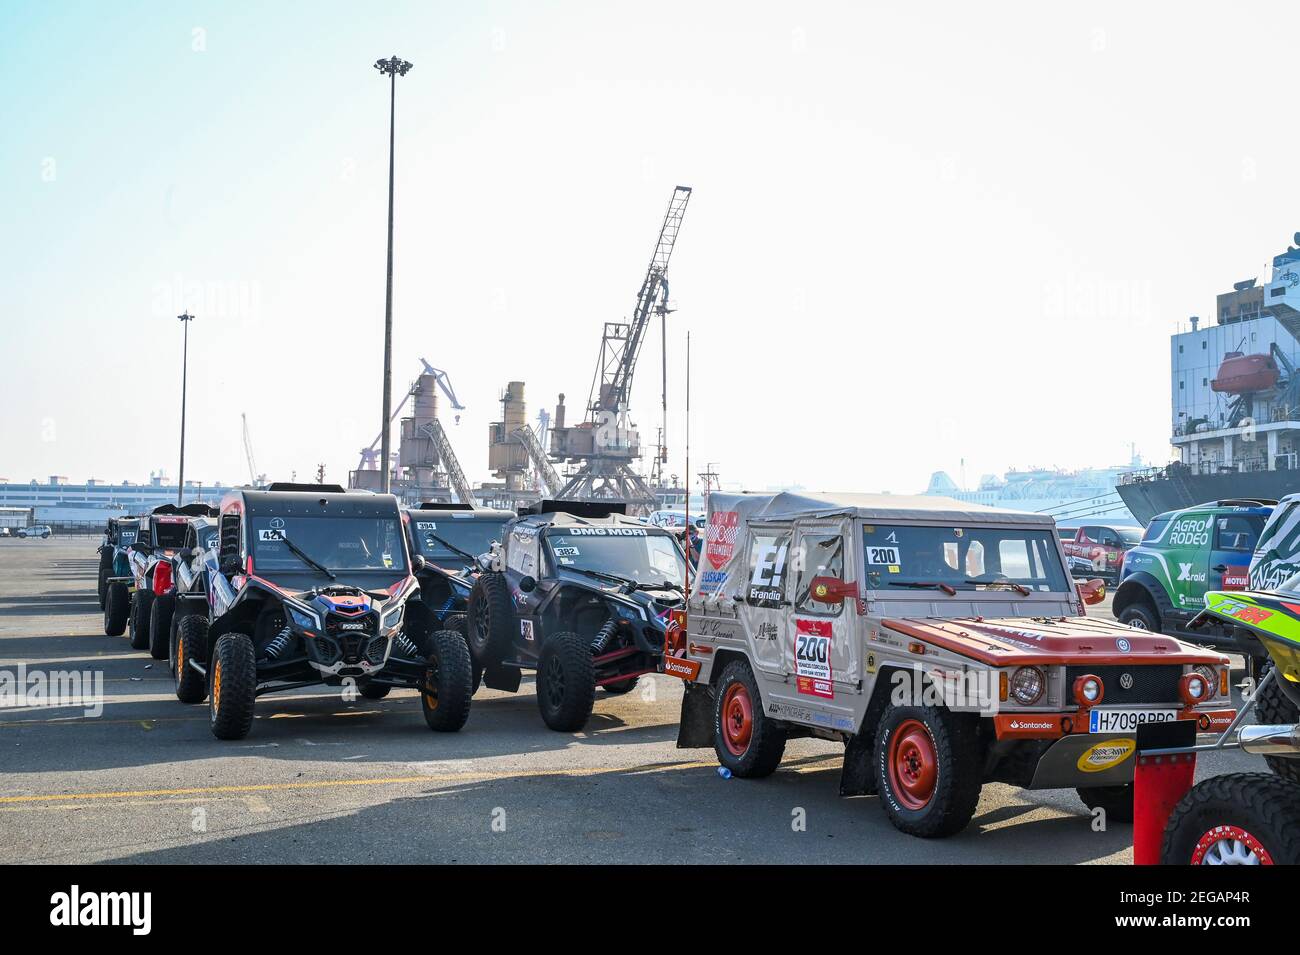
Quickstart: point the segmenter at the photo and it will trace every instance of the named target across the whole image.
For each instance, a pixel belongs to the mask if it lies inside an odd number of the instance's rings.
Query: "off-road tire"
[[[121,582],[114,582],[109,584],[106,597],[104,616],[104,633],[109,636],[121,636],[126,629],[131,608],[131,596],[126,584]]]
[[[154,597],[150,613],[149,628],[149,648],[152,659],[161,660],[168,656],[170,645],[171,623],[176,607],[176,599],[174,595],[167,594]]]
[[[760,694],[749,663],[735,659],[725,667],[714,690],[713,744],[718,760],[733,776],[741,778],[762,778],[771,775],[777,768],[783,756],[787,735],[784,729],[764,713]]]
[[[638,685],[639,677],[631,677],[629,679],[602,685],[603,692],[613,695],[622,695],[630,692]]]
[[[595,696],[595,671],[589,640],[585,640],[576,633],[564,631],[554,634],[544,642],[539,660],[536,681],[537,701],[543,720],[549,728],[558,732],[578,732],[585,726],[592,712]]]
[[[106,603],[108,584],[107,578],[111,575],[113,563],[113,553],[111,549],[100,552],[97,579],[97,593],[101,610],[106,609]]]
[[[181,703],[196,704],[204,702],[208,695],[208,679],[189,665],[191,661],[205,663],[209,661],[207,640],[208,620],[199,614],[188,614],[181,617],[172,638],[169,659],[177,698]]]
[[[129,626],[130,646],[137,650],[145,650],[150,648],[149,624],[154,596],[153,591],[146,589],[137,589],[132,599]]]
[[[425,721],[430,729],[439,732],[455,732],[460,730],[468,720],[473,692],[473,678],[471,657],[464,637],[456,631],[442,630],[432,633],[431,640],[433,649],[429,656],[424,685],[421,689],[421,702]]]
[[[1134,785],[1130,783],[1122,785],[1076,788],[1077,793],[1084,804],[1089,810],[1104,809],[1107,822],[1116,822],[1131,823],[1134,819],[1134,808],[1133,799]]]
[[[1199,851],[1204,865],[1204,852],[1212,847],[1216,827],[1235,827],[1239,832],[1220,834],[1237,836],[1240,844],[1263,850],[1273,864],[1300,864],[1300,785],[1266,773],[1233,773],[1210,778],[1194,786],[1175,807],[1166,826],[1161,855],[1162,865],[1192,865]]]
[[[241,633],[225,633],[218,638],[208,670],[208,686],[210,727],[214,736],[224,740],[236,740],[245,738],[252,728],[257,678],[254,646],[251,637]]]
[[[370,700],[381,700],[388,696],[391,691],[392,687],[389,685],[369,683],[359,688],[359,694],[363,697]]]
[[[1158,613],[1153,606],[1145,601],[1139,601],[1126,606],[1118,617],[1118,622],[1126,626],[1155,633],[1161,632],[1161,623]]]
[[[1279,674],[1273,682],[1255,697],[1255,721],[1262,725],[1289,725],[1300,723],[1300,712],[1278,684]],[[1300,759],[1277,756],[1264,756],[1265,761],[1272,772],[1285,779],[1300,783]],[[1262,681],[1273,668],[1272,660],[1267,660],[1259,667],[1258,679]]]
[[[472,691],[475,695],[481,687],[484,673],[484,667],[476,663],[471,660],[472,672]]]
[[[962,831],[974,815],[982,786],[976,717],[972,714],[955,714],[943,707],[915,706],[897,706],[890,704],[883,712],[876,734],[873,759],[880,803],[891,823],[902,832],[924,838],[946,837]],[[934,769],[933,779],[927,798],[909,797],[902,785],[896,785],[891,766],[901,766],[913,749],[904,735],[918,734],[914,746],[928,746]]]
[[[475,583],[467,603],[466,638],[470,653],[476,663],[485,666],[498,662],[508,655],[518,625],[515,618],[514,609],[505,575],[501,573],[487,572],[481,575]]]
[[[446,614],[441,628],[458,632],[464,636],[468,636],[468,613],[460,612]]]

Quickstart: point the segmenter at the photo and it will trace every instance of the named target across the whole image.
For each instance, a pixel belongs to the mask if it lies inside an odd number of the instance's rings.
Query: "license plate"
[[[1174,709],[1091,709],[1090,714],[1090,733],[1133,732],[1140,724],[1170,722],[1177,719],[1178,711]]]

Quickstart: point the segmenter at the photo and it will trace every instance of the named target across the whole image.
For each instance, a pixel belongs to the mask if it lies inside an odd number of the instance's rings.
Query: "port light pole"
[[[177,317],[183,326],[182,393],[179,468],[177,500],[177,506],[183,506],[186,420],[187,374],[188,352],[188,325],[195,318],[187,312]]]
[[[390,426],[391,410],[393,253],[394,191],[395,99],[395,81],[398,76],[403,76],[412,68],[412,64],[394,55],[390,58],[377,60],[373,66],[382,74],[390,77],[390,128],[386,295],[381,446],[381,492],[391,493]]]

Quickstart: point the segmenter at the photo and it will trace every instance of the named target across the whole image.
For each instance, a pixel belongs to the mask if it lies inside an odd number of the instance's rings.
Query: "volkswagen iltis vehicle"
[[[597,686],[612,694],[629,692],[642,674],[656,672],[662,653],[669,611],[681,605],[686,560],[674,533],[623,515],[623,505],[542,500],[538,513],[523,515],[508,525],[497,558],[499,569],[480,574],[469,601],[468,637],[476,664],[484,668],[483,682],[490,688],[516,692],[523,669],[537,669],[537,701],[544,722],[554,731],[580,731],[591,715]]]
[[[1002,511],[936,497],[860,496],[831,500],[788,494],[769,496],[714,493],[710,496],[703,561],[686,610],[670,623],[663,671],[687,680],[678,742],[681,747],[713,746],[722,766],[738,777],[764,777],[777,769],[788,738],[813,736],[846,744],[841,794],[877,793],[888,818],[901,831],[922,837],[951,836],[972,819],[983,783],[997,781],[1029,789],[1075,788],[1088,807],[1101,807],[1115,820],[1131,819],[1137,726],[1190,718],[1205,732],[1226,728],[1233,716],[1226,657],[1162,635],[1085,617],[1084,605],[1101,595],[1100,582],[1071,582],[1053,520],[1047,515]]]
[[[267,490],[234,490],[223,499],[219,516],[217,570],[210,583],[210,614],[188,614],[178,623],[173,662],[177,696],[184,703],[198,703],[208,698],[211,730],[220,739],[243,739],[252,727],[255,698],[263,693],[315,684],[353,689],[368,699],[381,699],[394,687],[418,688],[427,725],[437,731],[457,731],[466,723],[472,693],[470,657],[462,634],[412,625],[406,620],[406,604],[419,592],[397,502],[394,496],[347,492],[334,485],[272,484]]]

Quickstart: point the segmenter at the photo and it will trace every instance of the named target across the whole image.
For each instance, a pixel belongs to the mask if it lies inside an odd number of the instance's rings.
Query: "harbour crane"
[[[668,309],[667,269],[691,193],[691,186],[675,187],[631,319],[626,322],[605,322],[599,360],[588,403],[587,420],[581,425],[565,428],[560,408],[557,412],[549,455],[553,462],[578,462],[578,467],[570,476],[557,497],[572,500],[624,500],[633,508],[651,509],[656,498],[643,479],[631,469],[630,462],[640,456],[640,436],[630,423],[628,407],[635,368],[653,314],[666,316]]]
[[[250,485],[254,487],[260,487],[266,483],[265,474],[257,473],[254,453],[249,430],[246,413],[241,413],[242,425],[242,436],[246,461],[249,473]]]
[[[450,382],[447,372],[433,367],[424,358],[420,358],[424,374],[432,376],[439,388],[447,398],[452,409],[456,411],[465,410],[465,406],[460,403]],[[375,470],[379,468],[378,449],[382,441],[382,433],[373,440],[369,446],[361,450],[357,470]],[[414,391],[412,386],[392,414],[389,422],[390,426],[397,421]],[[459,424],[460,416],[455,415],[455,422]]]

